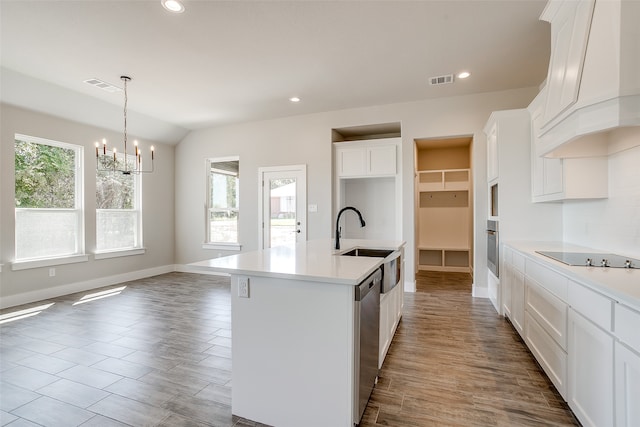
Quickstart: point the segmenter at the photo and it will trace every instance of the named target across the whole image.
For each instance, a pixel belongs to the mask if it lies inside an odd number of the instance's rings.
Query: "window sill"
[[[11,265],[11,270],[15,271],[29,269],[60,265],[78,263],[83,262],[87,262],[89,259],[88,255],[72,255],[72,256],[52,258],[29,260],[13,262]]]
[[[204,243],[202,246],[203,249],[218,250],[240,251],[242,246],[238,243]]]
[[[112,251],[96,252],[94,255],[94,259],[98,260],[102,259],[106,259],[120,257],[139,255],[146,254],[146,248],[136,248],[134,249],[116,250]]]

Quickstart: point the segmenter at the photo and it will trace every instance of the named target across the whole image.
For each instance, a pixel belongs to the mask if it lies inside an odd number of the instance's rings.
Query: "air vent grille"
[[[110,93],[121,91],[122,89],[109,83],[103,81],[95,78],[94,78],[83,81],[88,84],[89,84],[106,91]]]
[[[437,85],[448,84],[453,83],[454,78],[453,74],[448,74],[450,75],[444,75],[440,76],[430,77],[429,80],[430,85]]]

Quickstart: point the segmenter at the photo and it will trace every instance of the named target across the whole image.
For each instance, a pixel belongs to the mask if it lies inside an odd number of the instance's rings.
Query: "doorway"
[[[307,236],[306,223],[306,165],[292,165],[290,166],[269,167],[259,168],[260,192],[260,247],[264,249],[278,246],[294,244],[300,242],[305,241]]]
[[[472,136],[459,137],[415,139],[415,220],[416,228],[415,233],[416,273],[420,271],[462,272],[473,274],[473,245],[474,237],[472,163],[471,148],[473,140]]]

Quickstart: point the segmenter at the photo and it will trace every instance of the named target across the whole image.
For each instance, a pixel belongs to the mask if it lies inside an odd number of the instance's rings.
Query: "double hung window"
[[[207,229],[206,244],[217,245],[222,248],[239,249],[238,238],[239,198],[239,161],[237,157],[228,158],[208,159],[207,164]]]
[[[140,174],[125,174],[108,169],[124,169],[124,158],[119,157],[115,160],[109,156],[101,156],[98,161],[102,163],[96,173],[96,252],[111,252],[137,249],[142,247],[141,229],[141,209]],[[136,159],[135,155],[128,155],[126,160],[130,169],[134,168]]]
[[[84,254],[82,168],[83,148],[80,146],[23,135],[15,135],[14,147],[15,157],[15,262],[61,258]]]

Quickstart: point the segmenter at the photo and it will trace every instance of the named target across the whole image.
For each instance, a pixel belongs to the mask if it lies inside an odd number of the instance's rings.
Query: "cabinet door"
[[[512,311],[512,322],[515,328],[522,337],[524,334],[525,300],[525,281],[523,273],[520,272],[514,269],[513,271],[511,284],[512,302],[511,313]]]
[[[512,317],[512,291],[513,271],[513,267],[510,263],[506,262],[506,258],[505,256],[504,268],[500,282],[501,286],[501,291],[502,307],[503,311],[502,314],[507,317],[513,322]]]
[[[342,148],[336,149],[337,162],[338,166],[338,175],[341,177],[364,176],[367,170],[366,163],[366,151],[362,146],[357,148]]]
[[[533,317],[526,313],[526,317],[524,337],[525,342],[540,365],[546,373],[562,397],[566,399],[567,367],[567,354],[551,337],[544,329]]]
[[[638,400],[640,396],[640,356],[622,344],[616,342],[615,347],[615,405],[616,427],[635,427],[640,426],[640,405],[638,405]]]
[[[396,175],[396,145],[384,145],[386,146],[367,147],[367,162],[368,166],[367,175]]]
[[[610,426],[614,424],[613,402],[614,388],[613,372],[614,362],[614,341],[613,337],[583,317],[573,309],[569,309],[568,354],[569,359],[568,392],[568,404],[583,426],[597,427],[602,426]]]
[[[498,158],[497,135],[497,124],[494,123],[490,130],[489,134],[487,136],[487,180],[489,183],[493,181],[498,179]]]
[[[380,314],[379,343],[379,348],[378,367],[381,368],[385,358],[388,347],[390,343],[391,338],[389,334],[388,324],[388,320],[390,315],[390,302],[389,293],[381,295],[380,306]]]

